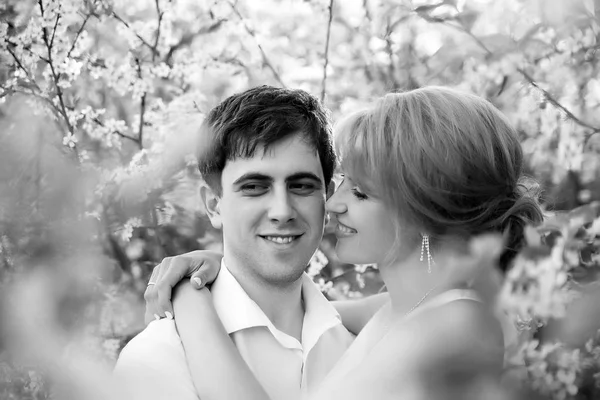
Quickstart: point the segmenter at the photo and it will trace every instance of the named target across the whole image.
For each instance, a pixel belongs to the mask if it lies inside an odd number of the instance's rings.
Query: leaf
[[[527,245],[532,246],[537,246],[541,244],[541,236],[538,230],[535,228],[531,226],[526,226],[524,230],[524,234],[526,241]]]
[[[537,6],[537,12],[542,21],[557,28],[566,27],[574,25],[581,26],[589,25],[594,17],[587,3],[587,0],[571,0],[567,1],[561,0],[543,0]]]
[[[581,206],[570,211],[568,215],[573,224],[576,224],[580,226],[590,223],[595,220],[598,216],[598,210],[596,209],[594,204],[587,204],[582,206]]]
[[[441,2],[436,4],[430,5],[423,5],[418,7],[414,9],[414,11],[420,14],[426,13],[432,11],[445,4],[444,2]]]
[[[444,22],[447,20],[445,19],[440,17],[432,16],[428,14],[420,14],[423,19],[429,22],[439,23]]]
[[[470,31],[477,20],[479,16],[479,12],[478,12],[474,10],[466,10],[456,15],[455,19],[468,31]]]
[[[543,25],[539,23],[537,24],[536,24],[526,31],[524,35],[518,40],[519,45],[521,46],[525,44],[534,37],[534,36],[543,26]]]
[[[506,35],[500,34],[492,34],[490,35],[479,37],[479,39],[485,46],[488,50],[496,56],[503,55],[517,50],[517,43],[510,37]]]

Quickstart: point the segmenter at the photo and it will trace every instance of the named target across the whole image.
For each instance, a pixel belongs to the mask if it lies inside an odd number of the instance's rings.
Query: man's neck
[[[302,299],[302,277],[291,283],[276,285],[268,283],[246,270],[243,265],[239,265],[235,261],[225,257],[225,265],[251,299],[257,304],[277,329],[295,338],[301,342],[303,321],[304,317],[304,307]]]

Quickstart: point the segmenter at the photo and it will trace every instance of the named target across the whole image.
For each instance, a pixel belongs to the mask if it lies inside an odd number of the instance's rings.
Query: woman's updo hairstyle
[[[523,153],[516,133],[505,116],[487,101],[477,96],[442,87],[427,87],[402,93],[390,93],[379,99],[371,108],[350,115],[336,125],[336,146],[343,170],[365,191],[380,199],[396,214],[399,228],[402,223],[409,223],[432,237],[432,245],[438,239],[447,236],[467,237],[487,232],[498,232],[505,235],[506,250],[501,257],[501,268],[505,270],[523,244],[523,232],[526,224],[542,222],[542,214],[533,192],[522,178]]]

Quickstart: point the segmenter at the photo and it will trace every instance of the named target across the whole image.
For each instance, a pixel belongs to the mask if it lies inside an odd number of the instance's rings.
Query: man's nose
[[[270,203],[268,214],[269,218],[273,221],[280,222],[284,223],[296,219],[296,211],[293,204],[289,194],[286,190],[281,190],[279,191],[275,191]]]

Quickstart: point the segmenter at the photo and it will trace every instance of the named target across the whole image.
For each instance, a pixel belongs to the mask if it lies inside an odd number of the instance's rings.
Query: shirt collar
[[[216,311],[222,322],[228,334],[230,334],[245,329],[260,326],[269,326],[270,322],[268,318],[256,303],[250,298],[236,279],[227,268],[223,260],[220,271],[211,288],[213,300]]]
[[[305,352],[308,352],[317,342],[324,333],[335,326],[342,324],[341,318],[339,314],[330,302],[325,297],[317,286],[305,272],[302,277],[302,294],[305,307],[305,311],[302,334],[302,344]]]
[[[262,310],[248,295],[236,279],[227,268],[223,260],[220,271],[211,288],[215,308],[228,334],[254,327],[267,327],[280,342],[287,347],[295,347],[290,342],[291,337],[277,329]],[[302,293],[305,309],[302,336],[303,347],[305,351],[313,347],[323,333],[336,325],[341,324],[341,318],[335,309],[323,295],[306,273],[302,277]]]

